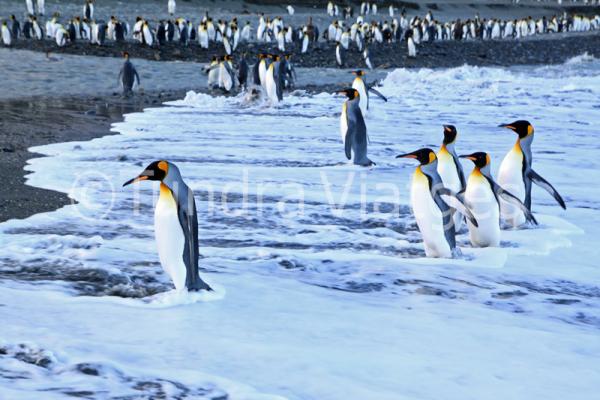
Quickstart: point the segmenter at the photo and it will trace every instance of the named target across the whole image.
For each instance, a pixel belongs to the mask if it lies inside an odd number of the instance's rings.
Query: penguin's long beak
[[[475,161],[477,159],[472,155],[460,155],[459,158],[463,158],[471,160],[471,161]]]
[[[499,127],[506,128],[514,131],[516,128],[513,126],[509,124],[501,124],[497,126]]]
[[[149,177],[146,175],[140,175],[140,176],[133,178],[124,183],[123,186],[124,187],[130,184],[141,181],[147,180]]]
[[[407,153],[405,154],[397,155],[396,158],[404,158],[417,159],[417,156],[413,153]]]

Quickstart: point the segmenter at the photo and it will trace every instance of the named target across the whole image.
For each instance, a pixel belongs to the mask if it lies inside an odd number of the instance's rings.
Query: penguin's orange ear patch
[[[489,154],[486,154],[486,165],[489,165],[491,163],[491,159]]]
[[[530,135],[534,133],[534,129],[532,125],[530,123],[527,127],[527,134]]]
[[[430,152],[429,153],[429,163],[431,163],[435,161],[436,160],[436,156],[434,152],[432,151]]]
[[[168,163],[165,161],[160,161],[158,164],[158,168],[166,173],[168,172]]]

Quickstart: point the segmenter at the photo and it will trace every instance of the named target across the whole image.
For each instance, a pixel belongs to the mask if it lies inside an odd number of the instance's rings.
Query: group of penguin
[[[458,132],[453,125],[445,125],[442,145],[437,153],[429,148],[424,148],[396,157],[416,159],[419,163],[412,177],[410,201],[417,224],[422,235],[426,256],[448,258],[457,255],[455,235],[466,219],[471,244],[475,247],[496,247],[500,245],[501,217],[509,227],[515,228],[527,223],[538,224],[531,210],[531,192],[533,182],[548,191],[562,208],[566,209],[565,202],[553,186],[532,169],[532,146],[535,128],[527,121],[519,120],[512,123],[499,125],[515,132],[518,136],[516,143],[506,155],[500,166],[498,182],[491,176],[491,159],[488,153],[480,152],[458,156],[455,147]],[[375,90],[364,83],[362,71],[354,71],[356,77],[351,88],[338,91],[348,98],[341,107],[340,128],[346,156],[356,165],[368,167],[375,164],[367,156],[368,138],[365,119],[369,99],[368,92]],[[466,179],[459,158],[471,160],[474,164],[473,172]]]
[[[528,121],[519,120],[499,126],[517,133],[517,141],[501,162],[498,181],[491,176],[491,156],[483,151],[459,156],[456,151],[457,129],[452,125],[444,125],[442,145],[437,153],[429,148],[422,148],[412,152],[399,155],[395,158],[415,159],[419,163],[413,175],[410,191],[410,202],[423,242],[426,257],[451,258],[461,255],[456,243],[456,234],[466,222],[472,247],[500,247],[501,219],[508,227],[515,228],[528,223],[538,224],[532,212],[531,191],[534,183],[549,192],[562,208],[566,209],[565,202],[553,186],[533,170],[532,144],[534,136],[534,128]],[[159,257],[162,266],[174,283],[176,290],[200,291],[213,289],[198,275],[198,224],[196,207],[193,192],[185,183],[177,166],[165,160],[151,162],[137,177],[126,181],[123,186],[147,180],[160,182],[160,195],[155,208],[154,225]],[[351,87],[337,91],[348,98],[343,104],[340,119],[340,130],[347,158],[357,165],[368,167],[375,164],[367,157],[368,138],[365,121],[369,106],[369,93],[375,93],[387,102],[383,95],[365,83],[363,71],[357,70]],[[262,55],[253,72],[259,81],[281,62],[277,57],[267,66],[268,55]],[[474,166],[470,175],[466,178],[459,158],[472,161]],[[131,82],[137,74],[127,60],[122,72]]]
[[[328,2],[326,10],[328,16],[335,18],[322,33],[310,16],[306,24],[295,27],[285,23],[282,16],[270,18],[261,13],[254,33],[249,20],[242,28],[237,19],[214,21],[206,12],[198,25],[184,18],[161,20],[155,23],[138,16],[132,30],[128,23],[112,15],[107,22],[94,19],[94,0],[85,0],[82,16],[77,16],[62,24],[57,13],[46,24],[46,35],[35,15],[43,15],[44,2],[38,0],[38,12],[27,5],[29,15],[22,29],[14,16],[3,22],[0,31],[4,45],[9,46],[22,34],[25,38],[42,39],[46,37],[52,38],[59,47],[78,40],[87,40],[94,45],[104,45],[107,40],[123,42],[130,33],[134,40],[145,46],[158,47],[174,42],[185,46],[196,40],[201,49],[208,49],[211,44],[222,46],[224,54],[231,56],[241,42],[273,43],[281,54],[296,49],[303,54],[315,48],[321,38],[335,46],[333,55],[338,67],[346,67],[347,51],[359,51],[367,69],[374,68],[369,47],[385,43],[405,42],[408,58],[417,57],[417,46],[423,43],[438,40],[510,39],[555,32],[588,31],[600,29],[600,16],[569,15],[565,12],[562,16],[502,20],[498,18],[480,18],[478,14],[473,19],[441,22],[434,18],[432,11],[428,11],[424,17],[415,16],[408,18],[405,10],[401,10],[397,18],[397,9],[392,5],[388,6],[389,20],[375,20],[378,13],[377,3],[362,2],[355,20],[353,6],[340,7],[332,2]],[[168,0],[167,5],[169,15],[173,16],[177,10],[175,0]],[[294,15],[293,6],[287,6],[288,14]]]
[[[280,55],[274,54],[259,53],[256,62],[250,67],[244,53],[240,58],[237,69],[233,66],[233,58],[229,55],[224,55],[220,57],[214,56],[205,71],[208,75],[208,89],[219,89],[226,93],[230,93],[238,86],[242,89],[251,88],[255,94],[264,93],[272,105],[276,105],[283,100],[283,92],[293,88],[297,77],[295,69],[291,59],[291,54]]]

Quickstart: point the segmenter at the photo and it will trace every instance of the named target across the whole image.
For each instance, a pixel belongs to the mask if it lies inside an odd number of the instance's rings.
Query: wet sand
[[[43,53],[0,49],[0,62],[5,64],[3,89],[0,93],[0,170],[9,172],[3,175],[3,189],[0,193],[0,222],[14,218],[25,218],[36,213],[50,211],[72,202],[65,194],[36,188],[27,185],[23,170],[28,160],[36,156],[27,149],[33,146],[70,141],[84,141],[110,134],[110,124],[123,120],[123,114],[140,111],[147,107],[158,106],[164,102],[183,98],[188,90],[207,92],[205,75],[201,73],[201,65],[190,62],[161,62],[132,59],[141,76],[141,87],[132,98],[123,98],[117,82],[117,76],[122,60],[115,58],[100,58],[91,56],[51,55],[49,60]],[[313,92],[330,91],[351,82],[352,76],[349,72],[332,69],[307,70],[299,68],[297,88]],[[383,70],[369,75],[369,82],[386,74]],[[93,73],[87,73],[92,67]]]

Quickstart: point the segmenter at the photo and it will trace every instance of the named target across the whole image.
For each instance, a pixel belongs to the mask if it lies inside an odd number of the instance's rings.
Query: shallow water
[[[370,139],[369,156],[378,166],[365,170],[346,163],[339,135],[338,117],[343,99],[329,94],[310,96],[298,91],[276,109],[263,104],[245,104],[242,98],[223,98],[191,93],[183,100],[131,115],[113,129],[122,134],[84,142],[37,147],[34,151],[50,156],[31,160],[29,184],[67,192],[81,203],[24,220],[0,224],[0,315],[12,324],[0,328],[6,355],[0,357],[4,391],[34,396],[36,391],[60,385],[64,392],[79,390],[84,381],[91,398],[102,398],[102,390],[132,390],[138,380],[229,394],[231,398],[258,398],[260,393],[295,399],[397,398],[439,398],[442,392],[446,398],[495,398],[500,390],[506,397],[589,398],[598,391],[600,274],[595,258],[600,223],[597,180],[600,165],[595,158],[600,86],[600,61],[582,57],[557,67],[501,69],[466,67],[447,70],[396,70],[387,77],[381,90],[390,99],[386,104],[372,97],[367,123]],[[535,127],[534,166],[566,198],[568,211],[561,210],[545,192],[534,188],[534,210],[541,225],[534,229],[503,231],[501,249],[471,249],[464,233],[457,239],[464,255],[454,260],[426,260],[408,201],[408,185],[414,165],[393,157],[425,145],[438,148],[445,122],[459,127],[458,153],[486,150],[492,155],[494,172],[515,139],[514,134],[495,126],[521,118],[529,119]],[[172,294],[169,280],[160,268],[153,238],[152,207],[158,188],[148,183],[122,189],[121,185],[154,159],[174,161],[196,194],[199,215],[202,276],[217,287],[217,295],[197,298]],[[51,352],[53,357],[45,368],[22,360],[14,346],[27,341],[27,353]],[[101,381],[79,371],[81,362],[96,365],[108,378]]]

